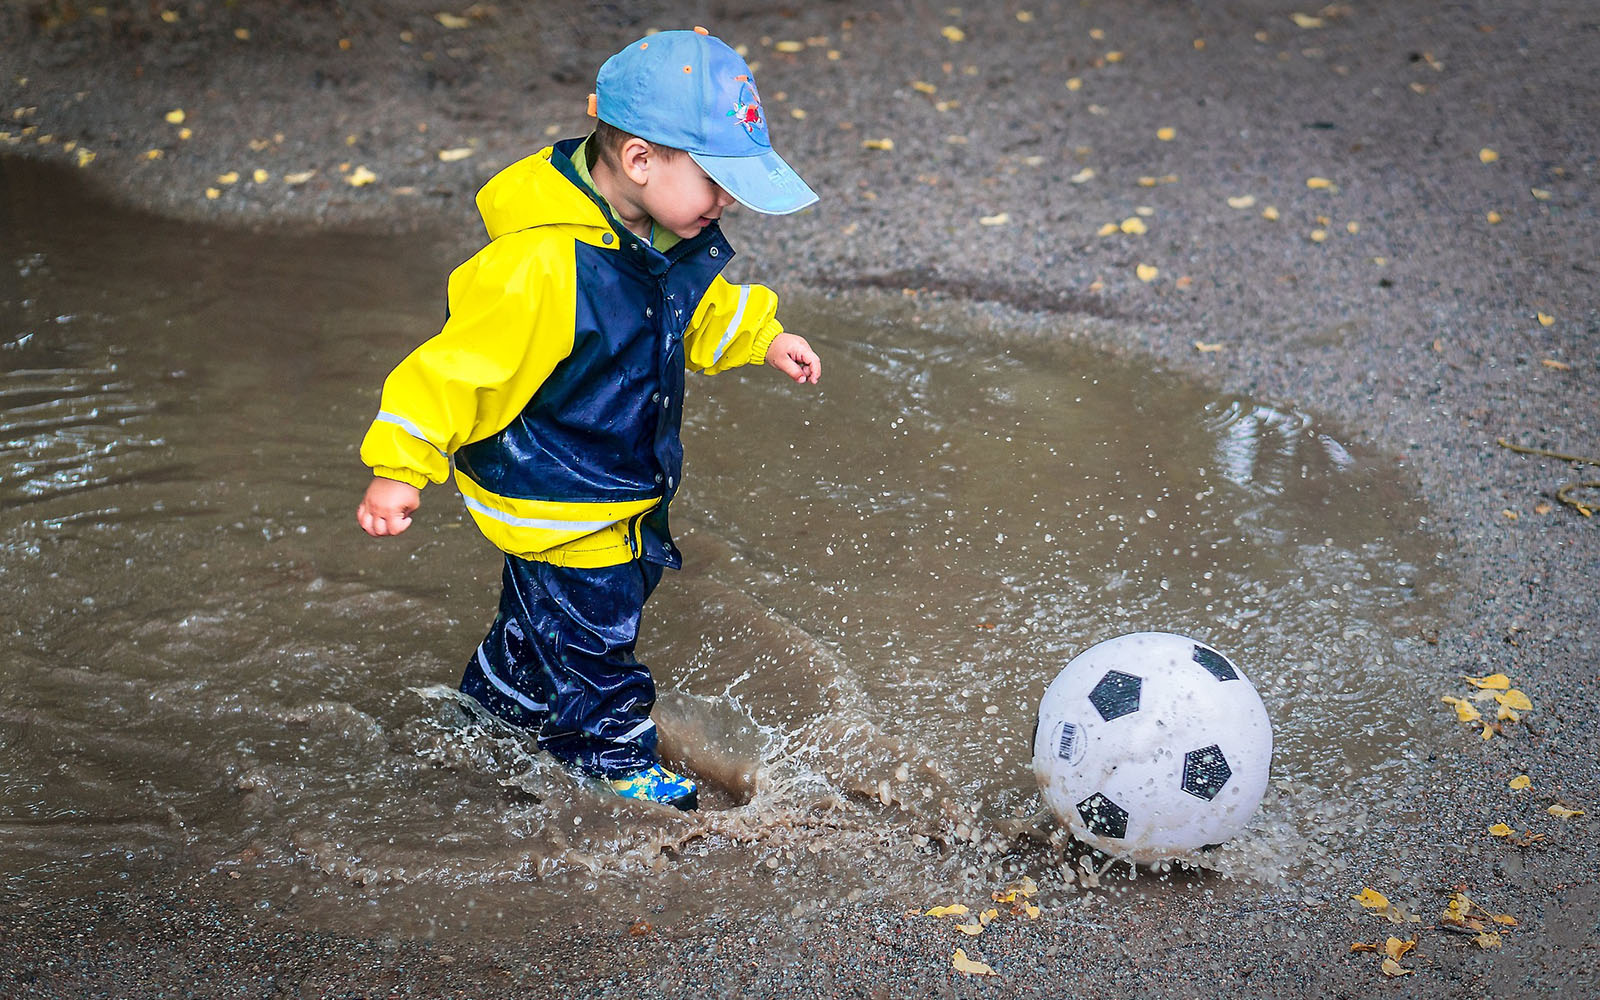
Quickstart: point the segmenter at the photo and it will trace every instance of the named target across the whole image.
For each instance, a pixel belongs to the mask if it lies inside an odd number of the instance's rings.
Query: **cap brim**
[[[690,156],[712,179],[742,205],[759,213],[773,215],[791,214],[819,201],[818,196],[778,154],[770,150],[755,156],[715,156],[690,152]]]

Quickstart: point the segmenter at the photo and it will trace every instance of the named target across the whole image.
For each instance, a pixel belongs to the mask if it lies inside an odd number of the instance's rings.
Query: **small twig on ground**
[[[1590,517],[1596,512],[1596,508],[1572,497],[1572,491],[1579,489],[1600,489],[1600,481],[1589,480],[1564,484],[1555,491],[1556,499],[1563,504],[1572,508],[1585,517]],[[1518,453],[1536,455],[1582,465],[1600,466],[1600,458],[1569,455],[1549,450],[1517,445],[1509,442],[1503,436],[1496,440],[1500,446]]]

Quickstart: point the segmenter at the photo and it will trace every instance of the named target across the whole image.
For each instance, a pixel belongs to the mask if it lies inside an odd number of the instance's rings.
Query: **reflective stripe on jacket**
[[[613,220],[578,180],[569,159],[580,143],[574,138],[503,169],[477,196],[491,242],[450,275],[448,318],[442,330],[403,360],[385,380],[379,411],[362,444],[361,458],[377,475],[421,486],[444,481],[453,456],[456,482],[477,525],[502,551],[522,557],[587,568],[616,564],[637,556],[675,567],[680,563],[668,537],[665,509],[680,484],[682,449],[679,435],[686,367],[711,374],[760,360],[782,328],[775,318],[776,294],[761,285],[731,285],[719,276],[733,253],[716,224],[661,253]]]

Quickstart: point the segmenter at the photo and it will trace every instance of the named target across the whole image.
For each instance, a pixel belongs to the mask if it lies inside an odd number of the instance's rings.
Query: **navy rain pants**
[[[537,733],[538,745],[568,766],[593,775],[615,779],[658,763],[657,732],[650,718],[656,691],[649,669],[634,658],[643,605],[661,579],[663,567],[639,560],[597,569],[565,567],[507,556],[499,611],[488,634],[468,663],[459,688],[496,716]]]

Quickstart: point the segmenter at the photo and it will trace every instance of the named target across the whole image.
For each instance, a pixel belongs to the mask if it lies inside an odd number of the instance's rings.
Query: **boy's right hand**
[[[420,490],[410,484],[375,476],[367,489],[356,514],[359,525],[372,537],[396,535],[406,530],[411,525],[411,515],[420,505]]]

